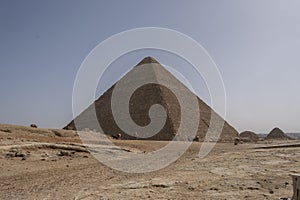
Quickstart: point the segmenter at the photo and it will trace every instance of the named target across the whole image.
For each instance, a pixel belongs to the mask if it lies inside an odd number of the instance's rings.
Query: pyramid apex
[[[150,56],[148,56],[144,58],[137,64],[137,66],[140,65],[152,63],[157,63],[158,65],[159,62],[157,60]]]
[[[278,127],[274,127],[276,128],[273,128],[271,132],[277,131],[284,132]]]

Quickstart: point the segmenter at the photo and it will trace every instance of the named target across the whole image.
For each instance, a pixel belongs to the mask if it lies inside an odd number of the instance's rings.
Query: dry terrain
[[[72,131],[41,129],[8,125],[0,125],[0,199],[211,199],[215,200],[222,199],[275,199],[292,196],[292,180],[290,174],[300,172],[300,147],[259,149],[254,147],[268,146],[286,142],[282,141],[252,144],[240,144],[236,146],[230,143],[219,143],[208,156],[203,159],[197,157],[201,143],[195,141],[188,150],[179,160],[167,167],[158,171],[142,174],[132,174],[116,171],[100,163],[85,149],[76,133]],[[146,153],[164,146],[167,142],[143,141],[114,141],[118,145],[125,150],[139,153]],[[297,143],[296,140],[289,143]]]

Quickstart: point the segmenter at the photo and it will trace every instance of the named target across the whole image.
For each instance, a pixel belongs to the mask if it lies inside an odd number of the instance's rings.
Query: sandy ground
[[[7,125],[0,125],[0,199],[211,199],[215,200],[222,199],[275,199],[292,196],[292,181],[290,173],[300,173],[300,147],[289,148],[258,149],[254,147],[266,146],[284,142],[278,142],[255,144],[243,144],[237,145],[221,143],[217,144],[211,153],[202,160],[197,157],[201,143],[195,141],[185,154],[177,161],[165,168],[154,172],[139,174],[133,174],[116,171],[100,163],[82,146],[76,132],[70,131],[39,129]],[[166,145],[166,142],[144,141],[115,141],[115,143],[127,151],[137,151],[143,153],[152,151]]]

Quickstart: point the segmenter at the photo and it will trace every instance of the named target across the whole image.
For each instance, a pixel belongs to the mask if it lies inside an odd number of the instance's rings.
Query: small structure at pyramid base
[[[195,98],[198,103],[200,116],[196,133],[197,140],[203,141],[210,126],[211,118],[212,115],[217,116],[213,119],[224,124],[223,128],[217,141],[228,142],[233,142],[234,138],[238,136],[238,132],[215,112],[204,102],[192,92],[152,57],[146,57],[130,71],[109,89],[98,99],[84,111],[67,125],[63,129],[82,130],[85,128],[89,128],[90,130],[101,131],[106,135],[113,136],[117,134],[121,134],[120,139],[166,140],[173,140],[179,129],[181,121],[181,107],[178,100],[172,91],[163,85],[151,83],[142,86],[136,89],[130,98],[129,105],[129,110],[132,121],[140,127],[144,127],[151,123],[149,112],[151,106],[157,104],[163,106],[167,114],[165,123],[161,130],[156,134],[150,137],[144,138],[139,137],[138,133],[131,135],[124,132],[117,124],[113,115],[112,106],[112,98],[114,89],[119,82],[125,82],[129,84],[134,80],[127,78],[132,76],[138,80],[145,80],[144,76],[149,76],[154,79],[164,79],[174,88],[181,93],[188,94],[184,97],[187,102],[189,97]],[[188,140],[192,141],[195,139],[195,135],[188,138],[184,138],[185,133],[190,133],[189,126],[186,126],[184,133],[177,133],[183,136],[182,140]],[[99,130],[99,126],[95,126],[92,121],[93,116],[95,116],[94,112],[95,110],[98,122],[102,130]],[[195,105],[186,107],[192,114]],[[147,74],[142,73],[144,70],[147,66]],[[123,99],[119,99],[121,105]],[[194,120],[191,116],[190,120]],[[134,76],[131,75],[135,72]]]
[[[245,131],[241,133],[240,133],[239,137],[242,143],[243,142],[255,142],[259,141],[259,138],[256,134],[256,133],[249,131]]]
[[[278,128],[274,128],[267,136],[265,139],[268,140],[290,140],[293,138],[291,138],[285,134],[282,130]]]

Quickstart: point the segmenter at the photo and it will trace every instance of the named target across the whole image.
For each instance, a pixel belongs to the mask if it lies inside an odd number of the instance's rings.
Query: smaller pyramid
[[[267,136],[266,139],[269,140],[287,140],[291,139],[290,137],[285,134],[282,130],[278,128],[274,128]]]
[[[241,140],[243,140],[251,142],[257,142],[259,139],[258,135],[256,133],[249,131],[245,131],[241,133],[240,132],[239,138],[240,136]]]

